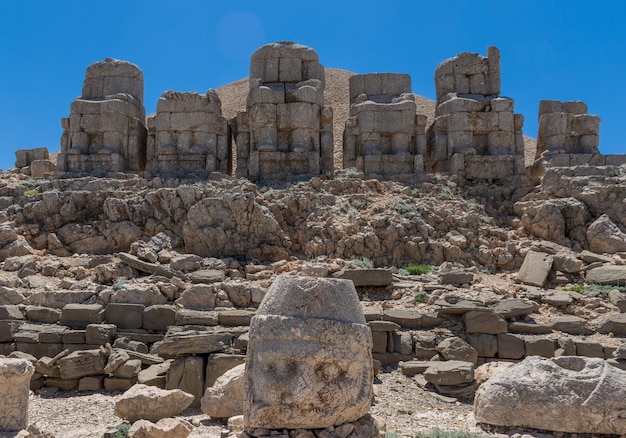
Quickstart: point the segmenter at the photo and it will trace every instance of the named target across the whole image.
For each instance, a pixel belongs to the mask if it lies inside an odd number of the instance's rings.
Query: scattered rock
[[[207,388],[202,399],[202,412],[213,418],[227,418],[243,414],[243,410],[245,371],[245,364],[240,364],[229,370],[217,379],[211,387]]]
[[[141,384],[136,384],[122,395],[115,404],[115,415],[123,419],[133,422],[143,419],[153,422],[157,422],[161,419],[175,416],[191,405],[194,399],[194,396],[178,389],[172,390],[165,390],[154,387]]]

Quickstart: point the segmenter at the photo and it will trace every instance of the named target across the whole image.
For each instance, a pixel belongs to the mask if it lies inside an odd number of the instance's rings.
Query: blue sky
[[[433,99],[435,94],[433,76],[436,66],[443,60],[465,51],[486,54],[487,45],[496,45],[501,49],[502,94],[515,99],[516,112],[525,115],[524,134],[536,137],[538,104],[541,99],[582,100],[588,104],[589,112],[602,117],[600,148],[604,154],[626,153],[626,141],[622,134],[626,121],[626,1],[480,1],[392,1],[329,1],[293,2],[161,0],[53,1],[45,0],[0,0],[0,169],[13,167],[15,149],[45,146],[51,151],[59,150],[60,118],[69,116],[69,103],[80,94],[85,70],[90,63],[111,57],[132,61],[143,70],[145,82],[145,105],[148,114],[154,111],[160,94],[167,89],[203,92],[247,76],[250,56],[257,47],[273,41],[294,41],[315,48],[323,65],[362,73],[377,72],[410,73],[414,92]]]

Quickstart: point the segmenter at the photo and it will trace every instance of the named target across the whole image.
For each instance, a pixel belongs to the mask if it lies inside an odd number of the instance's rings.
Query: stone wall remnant
[[[140,69],[130,62],[107,58],[103,61],[94,63],[87,67],[81,95],[70,104],[70,117],[61,119],[63,130],[60,152],[57,165],[59,171],[73,173],[110,172],[124,171],[139,172],[145,168],[146,154],[146,145],[145,110],[143,104],[143,75]]]
[[[3,406],[0,410],[0,431],[19,431],[28,427],[28,406],[30,387],[29,389],[31,376],[34,374],[34,367],[30,361],[23,359],[0,358],[0,397]]]
[[[514,114],[514,100],[500,96],[500,51],[495,47],[489,47],[487,58],[475,53],[462,53],[441,63],[435,71],[435,81],[437,98],[436,117],[435,121],[429,129],[429,166],[432,171],[459,174],[470,180],[480,180],[499,179],[525,173],[524,152],[524,142],[522,132],[523,118],[522,114]]]
[[[228,121],[222,114],[220,98],[214,90],[210,89],[206,93],[166,91],[161,96],[157,104],[157,112],[148,117],[147,168],[148,172],[154,175],[171,175],[185,173],[207,174],[214,172],[230,173],[232,157],[230,132]]]
[[[311,48],[291,42],[279,42],[263,46],[253,53],[251,60],[247,110],[239,113],[231,123],[237,147],[237,176],[258,180],[263,178],[290,175],[316,175],[333,173],[333,148],[332,109],[324,106],[324,68],[319,62],[317,53]]]
[[[411,92],[411,79],[409,75],[389,73],[375,73],[353,76],[349,79],[350,115],[345,124],[344,137],[344,168],[356,167],[368,177],[422,173],[424,167],[423,156],[426,152],[426,130],[427,116],[418,114],[414,96]]]
[[[251,322],[246,362],[244,413],[244,423],[247,430],[258,428],[275,429],[304,429],[323,428],[357,420],[367,414],[371,402],[373,373],[371,352],[372,346],[372,335],[365,321],[354,286],[349,280],[313,278],[281,275],[273,282]]]

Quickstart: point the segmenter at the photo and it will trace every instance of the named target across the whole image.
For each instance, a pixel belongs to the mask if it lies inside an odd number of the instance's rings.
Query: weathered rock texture
[[[34,367],[28,360],[22,359],[18,359],[0,358],[0,400],[2,400],[2,409],[0,409],[0,431],[17,431],[24,429],[28,426],[28,409],[29,389],[30,379],[34,372]]]
[[[427,116],[418,114],[414,96],[411,92],[411,78],[405,74],[382,73],[376,74],[354,75],[349,80],[350,106],[350,116],[345,123],[344,140],[344,168],[355,167],[364,172],[367,177],[382,175],[411,174],[423,172],[423,157],[426,153],[426,130]]]
[[[462,53],[453,58],[443,61],[435,70],[435,81],[437,97],[436,120],[429,130],[429,167],[436,172],[447,172],[461,175],[470,180],[483,179],[500,179],[525,173],[524,150],[524,140],[522,135],[523,115],[514,114],[514,100],[500,96],[500,51],[495,47],[489,47],[487,58],[474,53]]]
[[[147,170],[154,175],[178,175],[190,173],[205,175],[217,171],[230,174],[232,157],[231,146],[231,137],[227,119],[222,116],[221,104],[218,94],[213,90],[208,90],[204,95],[194,92],[183,92],[167,91],[162,94],[157,104],[157,113],[148,117]]]
[[[70,104],[70,117],[62,119],[63,134],[61,140],[61,151],[58,157],[58,169],[63,172],[81,173],[85,172],[140,171],[145,168],[146,145],[145,110],[143,104],[143,75],[140,69],[130,62],[108,58],[103,61],[92,64],[87,68],[81,96]]]
[[[588,114],[587,105],[579,101],[564,102],[549,100],[541,100],[539,107],[539,119],[536,154],[535,158],[539,159],[544,152],[548,152],[555,161],[566,166],[580,164],[586,164],[581,161],[580,154],[585,154],[587,163],[592,160],[593,156],[599,154],[599,129],[601,120],[598,116]],[[568,157],[572,153],[580,156],[575,158]],[[567,161],[566,165],[563,160]]]
[[[289,42],[279,42],[262,46],[252,55],[250,70],[250,86],[247,101],[247,111],[239,112],[233,122],[233,131],[237,147],[237,176],[244,177],[254,180],[280,175],[298,174],[302,175],[333,174],[333,148],[332,109],[324,107],[324,68],[319,62],[317,53],[312,48]]]
[[[548,359],[532,356],[491,378],[477,390],[474,407],[477,421],[494,425],[512,427],[527,427],[536,429],[562,432],[600,434],[622,434],[626,429],[626,372],[611,366],[601,359],[569,356]]]
[[[240,364],[229,370],[219,377],[211,387],[207,388],[202,398],[201,408],[203,413],[213,418],[227,418],[243,414],[244,391],[245,369],[245,364]]]
[[[122,395],[115,405],[115,414],[121,418],[126,419],[132,422],[143,419],[156,423],[162,418],[173,417],[191,405],[194,399],[194,396],[178,389],[172,390],[164,390],[156,387],[136,384]]]
[[[372,394],[372,381],[373,375],[371,354],[372,342],[371,333],[365,322],[354,287],[350,281],[286,276],[279,276],[272,284],[251,323],[246,366],[246,397],[243,405],[246,429],[263,428],[273,429],[320,428],[357,420],[368,412]]]

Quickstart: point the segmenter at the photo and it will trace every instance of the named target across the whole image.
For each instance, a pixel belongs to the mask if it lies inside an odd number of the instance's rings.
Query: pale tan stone
[[[34,373],[34,367],[30,361],[23,359],[0,358],[0,396],[3,406],[0,412],[0,431],[17,431],[24,429],[28,426],[28,407],[30,378]]]

